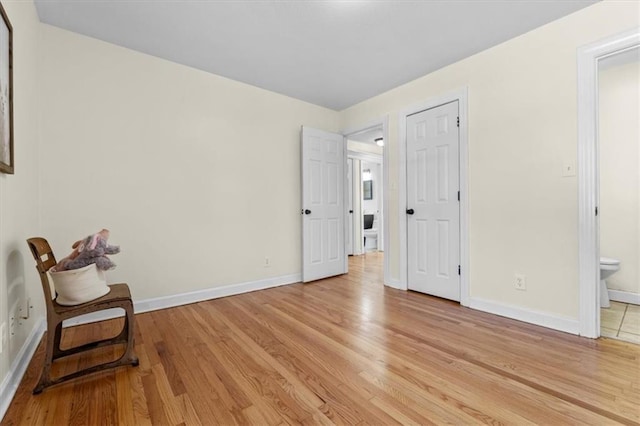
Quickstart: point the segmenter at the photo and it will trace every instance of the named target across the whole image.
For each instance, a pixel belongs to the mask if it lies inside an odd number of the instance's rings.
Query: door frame
[[[596,213],[599,203],[599,155],[598,132],[598,64],[600,60],[623,51],[640,46],[640,27],[609,37],[579,48],[577,54],[577,77],[578,103],[577,107],[578,135],[577,153],[578,157],[578,251],[579,263],[578,267],[579,285],[579,335],[596,339],[600,334],[599,285],[600,285],[599,272],[599,218]]]
[[[468,90],[466,86],[438,96],[434,97],[404,109],[399,113],[399,130],[398,138],[399,142],[398,199],[398,224],[400,243],[399,263],[400,267],[400,279],[396,288],[408,290],[407,218],[405,212],[407,208],[407,143],[406,139],[407,117],[416,113],[455,101],[459,101],[459,115],[460,119],[459,134],[459,157],[460,211],[460,263],[461,267],[460,282],[460,305],[469,306],[469,238],[468,215],[469,194],[468,187]]]
[[[340,132],[345,138],[345,162],[348,155],[346,139],[350,135],[379,127],[382,127],[383,138],[385,142],[383,146],[382,164],[383,174],[383,200],[382,204],[383,226],[383,281],[385,285],[397,288],[390,276],[389,259],[389,250],[390,246],[389,241],[389,172],[389,114],[357,126],[347,128]],[[347,184],[345,174],[345,185]]]
[[[348,150],[348,159],[357,160],[359,161],[360,167],[358,170],[358,186],[362,189],[362,168],[361,166],[362,162],[374,163],[380,166],[382,172],[383,182],[385,174],[383,161],[384,159],[384,155],[372,154]],[[354,251],[354,255],[360,255],[365,253],[363,238],[359,238],[358,251]],[[382,246],[384,251],[384,226],[385,222],[384,217],[384,209],[381,207],[382,225],[382,234],[379,239],[383,244]],[[358,213],[361,218],[363,211],[362,204],[362,192],[359,192],[360,198]],[[364,230],[362,220],[357,220],[360,231],[360,235],[361,237]],[[384,181],[383,183],[383,199],[384,197]]]
[[[348,157],[346,161],[347,163],[347,180],[345,185],[347,192],[347,204],[345,208],[352,211],[354,210],[353,200],[354,196],[353,192],[354,186],[353,178],[355,174],[353,169],[354,167],[354,158]],[[347,222],[345,224],[346,229],[345,238],[348,236],[348,240],[345,241],[346,252],[347,256],[356,254],[355,247],[354,229],[355,227],[353,213],[349,213],[346,217]],[[351,243],[351,251],[349,251],[348,242],[349,240]],[[349,167],[349,162],[351,162],[351,167]]]

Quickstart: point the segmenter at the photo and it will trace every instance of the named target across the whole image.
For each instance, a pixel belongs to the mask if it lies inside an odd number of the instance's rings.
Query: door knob
[[[311,210],[307,209],[306,210],[305,208],[304,213],[307,215],[311,214]]]
[[[353,212],[353,210],[349,210],[349,213],[352,214]]]
[[[406,212],[409,215],[413,215],[414,213],[414,209],[407,209]]]

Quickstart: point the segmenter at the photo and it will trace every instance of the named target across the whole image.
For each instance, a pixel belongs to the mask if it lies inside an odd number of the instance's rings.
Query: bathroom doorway
[[[640,344],[640,122],[640,47],[634,47],[608,56],[598,61],[597,81],[598,85],[598,134],[599,194],[600,296],[600,335]]]
[[[603,39],[578,49],[577,79],[578,85],[578,144],[577,148],[578,194],[579,324],[579,334],[591,338],[601,337],[601,301],[605,304],[607,296],[615,302],[622,295],[635,303],[639,303],[640,292],[637,281],[630,284],[629,291],[606,287],[600,277],[609,278],[611,286],[616,285],[611,277],[621,272],[624,267],[623,261],[607,251],[612,250],[629,257],[606,242],[613,234],[608,235],[601,242],[601,232],[612,229],[606,222],[601,230],[601,219],[604,209],[615,218],[616,208],[607,197],[634,182],[627,182],[609,189],[607,194],[603,193],[612,177],[605,174],[601,179],[601,168],[606,162],[618,163],[615,168],[622,169],[621,164],[628,159],[614,148],[606,147],[613,144],[611,136],[600,132],[600,126],[608,126],[600,117],[607,120],[605,111],[600,112],[600,77],[604,75],[604,80],[616,80],[607,76],[607,68],[615,68],[630,57],[617,56],[640,48],[640,27],[632,30]],[[638,323],[637,313],[630,311],[625,306],[621,320],[628,314]],[[638,201],[627,201],[623,209],[630,210],[637,209]],[[624,120],[634,122],[637,130],[638,124],[638,111],[635,116]],[[640,142],[636,133],[634,144],[637,153]],[[639,263],[637,257],[631,255],[630,265]],[[614,337],[620,337],[621,324]],[[619,112],[623,107],[615,104],[615,109]],[[603,101],[610,95],[602,93]],[[627,233],[632,231],[628,227],[622,229]],[[608,62],[608,57],[616,63]],[[638,161],[637,154],[633,161]],[[637,177],[633,180],[637,185]]]

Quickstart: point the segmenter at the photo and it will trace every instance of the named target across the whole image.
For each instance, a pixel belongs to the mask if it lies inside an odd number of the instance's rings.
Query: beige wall
[[[43,24],[41,28],[42,65],[41,82],[42,108],[42,193],[43,231],[60,254],[67,252],[73,240],[106,227],[112,230],[111,243],[121,245],[122,252],[111,259],[119,265],[109,275],[110,280],[127,280],[136,300],[301,273],[300,164],[300,125],[338,131],[339,113],[280,95]],[[265,257],[270,257],[270,267],[263,267]]]
[[[640,141],[639,125],[640,121],[640,64],[636,62],[605,69],[599,73],[599,118],[600,176],[600,251],[602,256],[617,258],[621,261],[621,269],[607,280],[608,288],[636,293],[640,293],[639,271],[640,241],[639,207],[640,189],[639,147]]]
[[[15,175],[0,174],[0,323],[9,323],[9,316],[16,303],[29,295],[33,296],[34,310],[31,319],[24,321],[16,328],[14,337],[9,336],[8,343],[0,356],[0,384],[4,380],[12,363],[16,360],[16,356],[37,321],[41,319],[44,311],[41,286],[25,238],[39,234],[39,198],[38,177],[39,173],[38,154],[38,124],[37,59],[38,19],[32,1],[2,2],[13,27],[14,45],[14,104]]]
[[[606,1],[594,5],[481,53],[366,101],[342,112],[342,128],[354,128],[386,114],[390,115],[389,166],[390,186],[389,195],[390,269],[392,279],[399,278],[398,190],[398,113],[409,106],[466,86],[469,92],[469,157],[470,297],[572,319],[578,318],[577,235],[577,177],[561,178],[562,164],[566,161],[577,161],[576,48],[639,25],[640,4],[636,2],[618,2]],[[527,291],[515,291],[514,273],[524,274],[527,279]]]

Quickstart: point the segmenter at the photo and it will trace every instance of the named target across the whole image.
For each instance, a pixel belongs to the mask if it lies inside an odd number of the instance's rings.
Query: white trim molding
[[[553,315],[543,312],[531,310],[516,306],[509,305],[474,297],[468,299],[470,308],[524,322],[552,329],[577,335],[579,331],[579,320]]]
[[[460,149],[459,153],[460,175],[460,263],[461,267],[460,290],[460,305],[469,306],[469,279],[470,275],[468,210],[469,206],[469,195],[468,172],[469,168],[468,87],[463,87],[404,109],[399,113],[398,180],[398,216],[399,220],[398,225],[400,244],[399,262],[400,272],[399,288],[408,290],[407,231],[407,222],[405,213],[407,206],[407,180],[406,175],[407,171],[406,158],[406,125],[407,117],[416,113],[455,101],[459,101],[459,115],[460,119],[459,136]]]
[[[625,291],[617,290],[613,290],[609,289],[608,292],[610,300],[624,303],[628,303],[636,305],[640,305],[640,293],[629,292]]]
[[[378,164],[382,164],[383,160],[383,155],[376,154],[372,153],[367,153],[356,151],[351,150],[347,150],[347,158],[357,159],[362,161],[374,163]]]
[[[174,295],[143,300],[134,303],[135,312],[140,313],[178,306],[224,297],[291,284],[301,282],[302,278],[301,274],[293,274],[289,275],[236,284],[229,285]]]
[[[599,219],[596,212],[599,200],[598,143],[598,94],[597,90],[598,78],[598,64],[601,59],[640,45],[640,27],[580,48],[577,53],[578,113],[578,202],[579,286],[579,335],[596,339],[600,334],[599,295]]]
[[[235,284],[220,287],[216,287],[184,293],[134,301],[134,310],[136,314],[169,308],[224,297],[296,283],[301,282],[302,278],[300,273],[254,281]],[[84,315],[64,322],[64,327],[68,327],[78,325],[120,317],[124,315],[124,310],[115,308],[108,310]]]
[[[10,367],[9,372],[0,385],[0,421],[4,417],[32,358],[37,348],[46,329],[46,322],[44,318],[37,319],[31,331]]]

